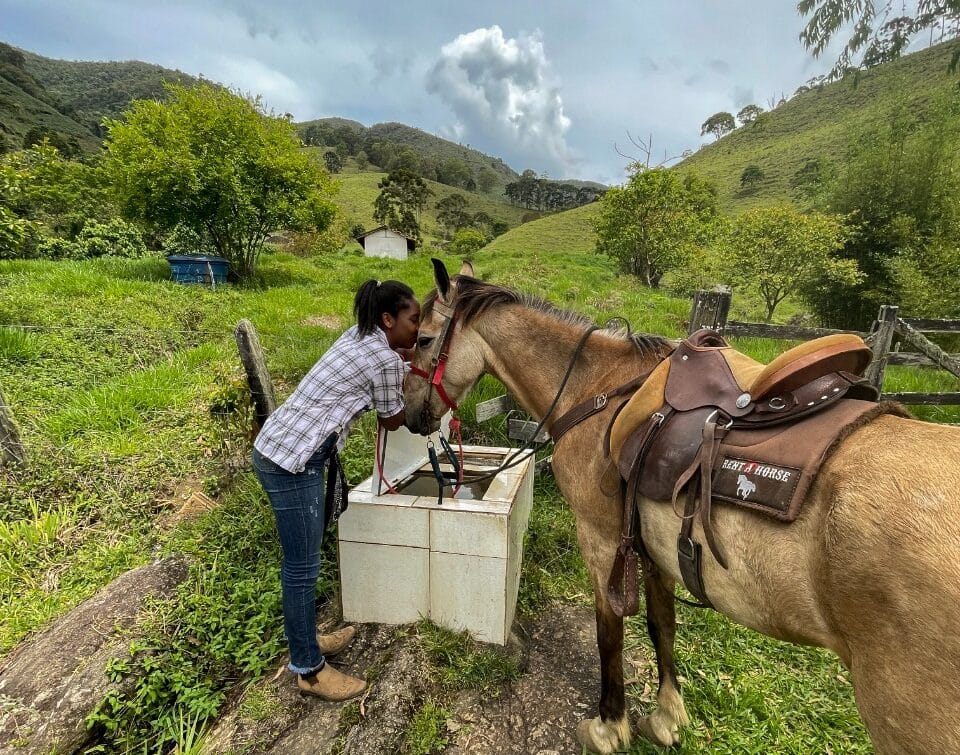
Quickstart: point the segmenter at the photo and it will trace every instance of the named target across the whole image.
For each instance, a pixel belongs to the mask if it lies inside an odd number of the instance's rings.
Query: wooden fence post
[[[1,391],[0,393],[0,468],[6,465],[21,464],[26,463],[26,454],[10,409]]]
[[[688,335],[702,328],[711,328],[722,334],[726,326],[731,300],[731,293],[727,291],[701,291],[695,292],[688,328]]]
[[[865,371],[864,376],[878,391],[882,393],[885,369],[889,358],[889,354],[896,328],[898,316],[898,306],[883,305],[880,308],[877,320],[877,327],[874,333],[871,348],[873,354],[871,362]]]
[[[255,411],[255,432],[259,430],[276,407],[276,401],[271,378],[267,368],[265,358],[256,329],[248,319],[242,319],[235,328],[235,336],[241,360],[245,370],[248,384],[253,399]]]

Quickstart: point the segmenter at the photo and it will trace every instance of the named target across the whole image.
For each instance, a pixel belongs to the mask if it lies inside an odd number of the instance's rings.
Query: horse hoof
[[[577,741],[590,752],[602,755],[609,755],[629,745],[630,739],[629,723],[625,715],[622,720],[605,722],[598,717],[581,721],[578,726],[576,732]]]
[[[679,727],[675,724],[669,725],[656,713],[641,717],[637,722],[641,735],[655,744],[666,747],[670,747],[680,743]]]

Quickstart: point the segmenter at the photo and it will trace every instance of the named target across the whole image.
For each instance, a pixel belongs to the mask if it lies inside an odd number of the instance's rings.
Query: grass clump
[[[413,718],[408,726],[404,743],[403,755],[431,755],[442,751],[447,745],[449,741],[446,724],[450,714],[447,710],[433,700],[427,700]]]
[[[435,680],[447,691],[469,689],[491,692],[519,677],[520,673],[519,664],[505,653],[473,640],[467,632],[458,633],[438,626],[424,618],[417,625],[417,634],[430,662]]]
[[[0,327],[0,360],[7,360],[12,363],[25,363],[33,360],[40,354],[40,345],[38,337],[31,332],[13,327]]]

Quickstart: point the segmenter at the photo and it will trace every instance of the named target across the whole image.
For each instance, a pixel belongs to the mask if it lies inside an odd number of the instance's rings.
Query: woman
[[[289,398],[268,419],[256,439],[252,456],[253,466],[274,510],[283,553],[281,576],[285,629],[290,652],[289,669],[297,674],[300,692],[334,702],[349,699],[365,691],[366,681],[339,672],[324,660],[346,648],[356,635],[352,625],[328,635],[316,635],[315,593],[324,525],[324,469],[330,455],[342,449],[351,425],[366,409],[376,409],[380,424],[389,431],[399,428],[404,422],[402,386],[407,367],[399,354],[415,346],[421,306],[408,286],[397,281],[369,281],[358,289],[353,306],[357,324],[346,331],[309,371]]]

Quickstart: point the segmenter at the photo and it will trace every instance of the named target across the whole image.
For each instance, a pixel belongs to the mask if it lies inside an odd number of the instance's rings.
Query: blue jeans
[[[272,462],[254,448],[252,455],[253,468],[269,499],[275,515],[283,555],[281,579],[284,621],[290,656],[289,670],[307,676],[323,667],[324,661],[316,637],[316,585],[321,563],[321,548],[324,526],[324,506],[325,498],[324,469],[337,438],[334,433],[326,439],[301,473],[291,473]]]

